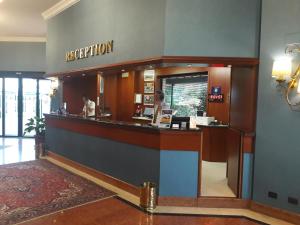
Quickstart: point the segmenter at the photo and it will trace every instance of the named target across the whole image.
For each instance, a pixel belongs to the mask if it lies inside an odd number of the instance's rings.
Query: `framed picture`
[[[153,70],[145,70],[144,73],[144,81],[147,82],[154,81],[155,75],[155,71]]]
[[[148,83],[144,83],[144,93],[147,94],[153,94],[154,92],[154,83],[152,83],[146,82]]]
[[[134,103],[137,104],[142,104],[142,94],[136,93],[134,99]]]
[[[144,105],[154,105],[154,95],[144,95]]]

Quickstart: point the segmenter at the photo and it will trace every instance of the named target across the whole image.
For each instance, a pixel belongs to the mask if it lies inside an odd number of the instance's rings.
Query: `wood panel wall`
[[[83,106],[82,95],[85,94],[89,98],[95,102],[96,102],[97,98],[97,76],[95,75],[96,76],[74,77],[70,78],[63,81],[63,101],[67,103],[67,111],[72,114],[78,114],[82,112]]]
[[[121,73],[110,74],[104,75],[104,104],[105,108],[109,108],[112,113],[112,119],[122,121],[132,121],[132,116],[133,116],[137,106],[134,102],[135,93],[143,93],[143,73],[139,71],[130,71],[127,77],[122,77]]]
[[[112,120],[117,120],[117,113],[118,107],[117,103],[118,93],[118,76],[121,76],[121,74],[113,74],[111,75],[107,75],[103,76],[104,80],[104,108],[108,108],[111,111],[112,115]]]
[[[231,68],[219,67],[212,67],[209,71],[209,76],[208,91],[210,94],[212,87],[219,86],[221,86],[222,92],[223,95],[224,93],[224,102],[222,103],[218,103],[208,102],[207,105],[207,110],[208,116],[213,116],[216,120],[221,121],[225,124],[229,124],[230,116],[230,94],[231,84],[230,86],[231,80]]]
[[[135,72],[134,71],[130,72],[129,71],[129,76],[127,77],[118,76],[118,87],[117,91],[118,95],[117,100],[117,104],[118,108],[117,113],[117,119],[121,121],[131,121],[135,110],[134,105],[135,82]]]
[[[230,116],[230,123],[231,127],[238,129],[245,132],[255,132],[256,115],[257,93],[257,67],[232,67],[231,95]]]
[[[227,129],[229,128],[223,127],[225,128],[211,127],[202,127],[203,129],[203,148],[202,159],[206,161],[213,162],[227,162],[227,157],[228,159],[226,148],[225,149],[227,138]]]
[[[226,147],[227,155],[228,153],[227,167],[228,185],[235,194],[237,196],[239,196],[239,183],[243,181],[240,180],[240,165],[241,139],[241,133],[238,131],[231,128],[227,130]]]
[[[185,74],[196,73],[203,72],[207,72],[211,69],[207,67],[166,67],[164,68],[157,68],[155,71],[157,77],[160,78],[168,76],[173,76]]]
[[[135,93],[142,94],[144,97],[144,71],[136,71],[135,74],[135,83],[134,90],[135,88]],[[134,103],[133,101],[134,109],[136,109],[138,105],[140,105],[143,111],[145,108],[146,107],[142,104],[134,104]],[[146,106],[149,107],[151,106]],[[156,88],[155,90],[157,90]],[[141,122],[140,120],[139,122]]]
[[[225,98],[223,103],[207,103],[208,116],[213,116],[218,120],[226,124],[230,123],[231,127],[247,132],[252,132],[255,130],[257,81],[257,72],[256,67],[237,67],[235,66],[231,68],[223,67],[212,67],[208,68],[198,67],[173,67],[156,69],[157,78],[160,78],[168,76],[209,71],[209,81],[208,88],[210,93],[212,86],[221,86]],[[143,75],[143,71],[130,71],[128,78],[122,78],[121,73],[113,73],[104,75],[104,106],[112,111],[112,119],[119,120],[130,121],[135,111],[137,105],[134,102],[134,93],[143,93],[144,89]],[[97,75],[83,77],[73,77],[65,80],[63,86],[64,90],[63,101],[67,103],[68,112],[76,114],[82,111],[83,104],[81,98],[82,94],[86,93],[93,101],[97,102]],[[155,79],[156,89],[160,89],[160,79]]]

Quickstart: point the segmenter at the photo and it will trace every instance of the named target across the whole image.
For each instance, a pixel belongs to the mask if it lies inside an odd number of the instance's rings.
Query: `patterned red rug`
[[[115,195],[115,194],[89,181],[67,171],[45,160],[34,161],[0,166],[0,224],[13,224],[25,221],[37,217],[86,203]]]

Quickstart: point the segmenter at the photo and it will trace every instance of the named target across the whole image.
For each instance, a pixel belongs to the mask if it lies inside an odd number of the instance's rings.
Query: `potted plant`
[[[35,137],[34,135],[35,140],[36,154],[36,156],[44,156],[45,154],[44,148],[45,140],[45,118],[40,118],[36,116],[36,117],[31,118],[27,121],[29,122],[25,124],[24,135],[27,133],[32,133],[30,132],[35,131]]]

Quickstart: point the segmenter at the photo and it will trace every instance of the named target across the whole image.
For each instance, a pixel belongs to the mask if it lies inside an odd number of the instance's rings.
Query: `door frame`
[[[37,84],[36,97],[37,101],[36,102],[36,116],[40,116],[40,110],[39,103],[40,105],[39,96],[39,81],[41,80],[45,80],[44,75],[46,74],[43,72],[18,72],[4,71],[0,71],[0,79],[2,79],[2,122],[1,120],[2,126],[2,135],[0,135],[0,137],[24,137],[23,132],[23,78],[26,79],[36,79]],[[6,135],[5,132],[5,78],[17,78],[19,87],[18,88],[18,133],[16,136],[12,135]]]

